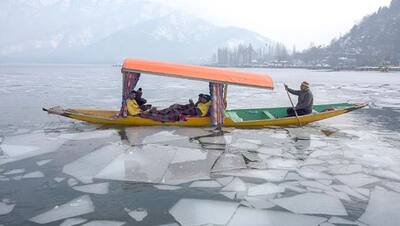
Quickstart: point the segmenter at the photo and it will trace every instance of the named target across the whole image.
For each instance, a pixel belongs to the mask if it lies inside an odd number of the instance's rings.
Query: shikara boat
[[[143,74],[144,75],[149,74],[172,77],[205,81],[212,83],[225,84],[225,91],[228,84],[253,87],[267,89],[273,89],[273,82],[270,76],[261,74],[206,67],[144,60],[134,59],[126,59],[122,67],[124,93],[123,96],[123,105],[128,91],[126,90],[130,83],[126,78],[129,73]],[[227,127],[241,127],[246,128],[278,126],[303,125],[347,113],[351,111],[365,107],[366,104],[337,103],[337,104],[314,105],[312,114],[295,117],[287,117],[286,111],[288,107],[272,108],[238,109],[231,109],[223,111],[223,121],[222,126]],[[54,107],[47,109],[42,109],[50,113],[96,124],[130,126],[176,126],[199,127],[209,127],[212,122],[211,117],[188,117],[185,121],[169,122],[162,122],[136,116],[129,116],[121,114],[123,106],[120,111],[87,109],[64,109],[60,107]],[[224,92],[224,98],[226,98],[226,92]],[[128,89],[132,90],[132,86]]]

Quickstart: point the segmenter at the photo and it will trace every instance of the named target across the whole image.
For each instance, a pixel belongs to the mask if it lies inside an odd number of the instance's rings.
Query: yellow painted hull
[[[49,111],[49,113],[56,114],[82,121],[98,124],[118,126],[173,126],[196,127],[210,127],[210,119],[207,117],[193,117],[189,118],[185,121],[173,122],[163,122],[155,121],[150,119],[132,116],[128,116],[127,118],[114,118],[113,116],[117,114],[117,111],[96,110],[84,109],[69,109],[54,113]],[[300,120],[300,124],[303,125],[314,122],[344,114],[346,113],[366,106],[364,103],[360,105],[355,105],[351,107],[343,109],[336,109],[328,111],[312,114],[297,117],[288,117],[269,119],[256,120],[238,121],[234,121],[230,118],[226,117],[224,120],[224,127],[252,128],[257,127],[280,126],[298,125]]]

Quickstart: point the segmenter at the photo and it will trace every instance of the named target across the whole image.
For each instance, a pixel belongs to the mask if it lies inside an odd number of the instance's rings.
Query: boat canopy
[[[122,68],[123,72],[145,73],[173,77],[213,82],[218,83],[229,84],[270,89],[273,89],[273,80],[268,74],[262,74],[230,70],[200,66],[173,63],[138,59],[125,59]]]

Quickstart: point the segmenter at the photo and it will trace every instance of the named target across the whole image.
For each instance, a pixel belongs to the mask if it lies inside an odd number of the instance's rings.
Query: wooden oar
[[[287,89],[285,88],[286,91],[289,99],[291,103],[293,109],[295,113],[295,115],[297,119],[298,123],[300,127],[302,126],[300,121],[296,110],[294,106],[293,102]]]

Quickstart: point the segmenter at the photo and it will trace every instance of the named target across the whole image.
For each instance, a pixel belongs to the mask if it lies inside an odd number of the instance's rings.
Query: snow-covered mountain
[[[233,27],[219,27],[197,18],[177,12],[158,3],[141,0],[1,0],[0,4],[0,29],[4,35],[0,36],[0,61],[17,62],[70,62],[74,63],[119,62],[125,57],[139,57],[187,62],[205,62],[219,46],[234,46],[240,43],[246,44],[250,43],[254,46],[262,46],[271,41],[268,39],[248,30]]]

